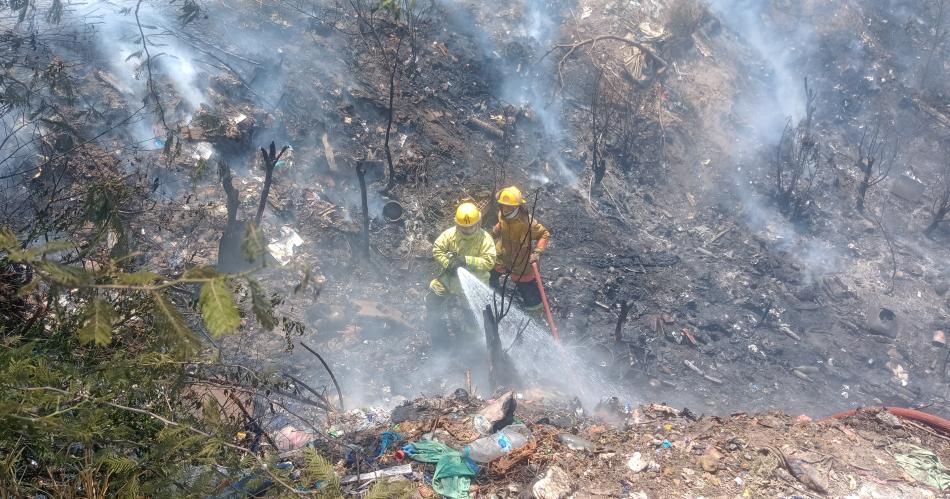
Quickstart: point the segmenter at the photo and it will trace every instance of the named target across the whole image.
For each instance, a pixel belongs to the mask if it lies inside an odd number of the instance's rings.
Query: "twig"
[[[344,403],[343,398],[342,391],[338,382],[334,374],[327,363],[317,352],[301,341],[300,344],[307,350],[315,356],[321,363],[324,367],[328,373],[338,393],[338,397],[341,411],[345,412]]]
[[[935,437],[942,439],[950,443],[950,438],[946,435],[940,434],[933,430],[913,421],[911,421],[905,418],[906,419],[902,419],[902,423],[907,424],[924,431],[930,434]]]
[[[895,286],[895,280],[897,269],[897,265],[895,251],[890,237],[883,223],[883,215],[884,205],[882,202],[881,213],[876,216],[871,216],[872,220],[877,224],[883,235],[888,246],[892,265],[892,271],[889,288],[885,292],[886,295],[893,293]]]
[[[143,0],[138,0],[134,13],[138,29],[140,33],[143,48],[146,57],[145,61],[146,65],[148,79],[147,84],[149,90],[156,103],[162,123],[166,130],[170,130],[165,118],[165,113],[156,89],[151,68],[151,58],[148,47],[148,42],[139,19],[139,12],[140,6]]]
[[[521,324],[517,333],[515,337],[509,347],[505,351],[507,354],[515,345],[519,344],[522,339],[524,332],[530,323],[530,319],[525,319],[525,321]],[[468,372],[469,377],[471,372]]]
[[[284,373],[284,377],[285,376],[293,381],[311,393],[315,395],[319,399],[326,404],[326,409],[331,410],[332,408],[329,402],[324,395],[318,392],[307,384],[298,378],[292,375]]]
[[[604,40],[609,40],[621,42],[638,48],[661,64],[662,67],[656,71],[656,74],[662,74],[668,68],[668,63],[651,48],[641,42],[614,35],[602,35],[573,44],[560,44],[556,45],[542,56],[538,62],[542,60],[555,50],[560,49],[567,49],[567,51],[558,62],[558,81],[560,86],[563,87],[563,64],[578,48]]]
[[[230,391],[226,391],[227,396],[236,404],[244,416],[253,426],[256,432],[259,432],[275,450],[279,448],[274,441],[259,423],[257,420],[252,417],[237,397]]]

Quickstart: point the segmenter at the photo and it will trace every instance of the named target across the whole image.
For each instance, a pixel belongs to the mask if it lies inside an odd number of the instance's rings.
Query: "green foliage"
[[[302,478],[305,483],[317,483],[321,485],[321,489],[327,497],[342,497],[340,481],[331,462],[319,454],[315,449],[309,447],[304,449],[304,459],[305,463],[302,472]]]
[[[277,325],[277,319],[274,314],[273,309],[273,304],[268,299],[262,287],[256,280],[248,279],[248,283],[252,296],[252,311],[260,324],[265,330],[270,331],[274,329]]]
[[[87,307],[85,323],[79,332],[79,339],[81,343],[86,344],[94,342],[98,345],[108,345],[112,339],[112,324],[111,305],[106,301],[102,299],[94,299]]]
[[[177,308],[159,292],[151,292],[150,296],[154,305],[156,329],[161,333],[166,342],[166,345],[183,356],[187,356],[195,351],[200,344],[190,328],[185,322]]]
[[[248,222],[242,244],[242,251],[245,258],[250,262],[257,261],[266,252],[266,248],[261,231],[254,223]]]
[[[202,316],[211,334],[216,337],[236,331],[240,324],[240,315],[234,300],[233,295],[224,278],[216,278],[206,281],[200,290],[199,303]]]
[[[363,499],[405,499],[411,497],[415,486],[412,482],[406,481],[391,481],[379,480],[371,487]]]
[[[164,278],[161,275],[153,272],[145,271],[135,271],[137,272],[126,273],[122,273],[116,276],[115,282],[119,284],[134,286],[141,286],[151,284]]]
[[[24,321],[0,327],[0,489],[10,496],[99,497],[89,489],[107,483],[110,497],[208,497],[223,481],[254,472],[267,479],[272,470],[236,444],[233,437],[245,423],[223,410],[218,401],[193,388],[204,379],[185,367],[197,365],[202,346],[182,312],[185,300],[172,300],[188,288],[198,291],[198,308],[208,330],[216,336],[237,330],[242,320],[227,277],[208,267],[191,268],[175,279],[149,270],[122,270],[113,259],[99,256],[91,272],[75,262],[78,249],[89,245],[56,242],[24,247],[9,229],[0,227],[0,263],[4,264],[3,285],[12,284],[8,296],[30,296],[30,303],[49,303],[50,309],[28,327]],[[259,283],[245,275],[238,275],[249,282],[252,311],[267,330],[277,326],[273,303]],[[85,214],[111,225],[115,206],[97,193]],[[338,484],[331,465],[324,459],[316,474]],[[254,388],[263,388],[273,382],[267,376],[254,374]],[[235,473],[234,477],[222,476],[222,470]]]
[[[91,283],[93,277],[90,273],[79,267],[65,265],[51,261],[44,260],[33,263],[34,268],[41,273],[52,282],[58,284],[65,286],[83,286]]]
[[[372,10],[375,12],[381,10],[391,15],[398,22],[403,15],[409,16],[415,8],[415,0],[379,0]]]

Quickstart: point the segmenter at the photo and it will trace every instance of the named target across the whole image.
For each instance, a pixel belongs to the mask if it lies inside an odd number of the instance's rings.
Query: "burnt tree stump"
[[[508,354],[502,347],[498,329],[498,320],[495,316],[490,305],[486,305],[483,313],[486,342],[489,354],[489,368],[490,382],[494,391],[501,387],[514,388],[521,385],[521,381],[516,369],[514,362]]]

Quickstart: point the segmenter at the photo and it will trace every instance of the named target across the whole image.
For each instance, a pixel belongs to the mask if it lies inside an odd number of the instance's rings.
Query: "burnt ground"
[[[792,225],[769,204],[769,144],[747,96],[766,98],[775,76],[749,43],[709,12],[691,39],[662,53],[674,66],[643,85],[643,123],[632,160],[610,160],[603,191],[590,192],[588,105],[583,96],[584,71],[569,72],[564,90],[555,83],[557,53],[537,62],[550,46],[607,33],[640,35],[664,25],[664,7],[650,3],[543,4],[553,24],[540,44],[523,26],[529,6],[503,2],[440,6],[419,26],[417,69],[397,100],[393,139],[398,184],[389,195],[407,210],[399,223],[386,223],[379,214],[386,169],[381,144],[386,112],[385,69],[358,43],[340,42],[347,21],[304,15],[282,4],[257,6],[264,15],[244,19],[237,1],[224,19],[202,20],[185,31],[214,41],[236,24],[251,37],[277,36],[278,43],[244,55],[259,63],[231,62],[232,71],[209,71],[207,113],[216,119],[191,124],[179,157],[170,164],[155,151],[139,151],[128,159],[161,172],[156,206],[146,214],[159,219],[165,231],[137,235],[134,244],[147,251],[146,266],[164,270],[214,262],[225,218],[224,195],[211,170],[197,171],[195,155],[205,141],[233,168],[242,198],[242,219],[253,216],[262,179],[256,148],[272,140],[293,146],[293,160],[278,170],[262,227],[266,237],[278,239],[284,226],[294,228],[305,241],[287,267],[273,263],[258,275],[287,319],[274,333],[258,330],[251,319],[239,335],[221,341],[226,360],[296,373],[314,385],[330,385],[315,359],[297,345],[301,339],[326,356],[352,404],[391,404],[425,393],[446,393],[461,385],[469,368],[484,388],[484,361],[434,355],[420,327],[427,284],[436,271],[430,257],[431,241],[449,224],[455,204],[466,195],[487,203],[496,189],[513,182],[538,195],[537,217],[553,231],[553,244],[542,265],[564,341],[624,388],[626,402],[662,401],[710,414],[780,410],[821,416],[842,409],[871,405],[923,406],[947,415],[945,351],[929,346],[933,330],[947,328],[947,231],[924,238],[929,193],[910,201],[891,195],[888,183],[868,195],[893,243],[897,270],[891,285],[891,252],[878,224],[853,212],[855,129],[884,107],[915,132],[899,169],[927,179],[935,173],[939,142],[946,139],[947,100],[910,90],[899,55],[886,53],[882,13],[845,2],[805,2],[799,16],[815,24],[818,48],[801,47],[796,66],[819,90],[818,124],[838,166],[817,185],[815,207],[806,220]],[[372,258],[357,258],[359,196],[354,165],[370,157]],[[86,82],[108,103],[123,99],[90,69]],[[620,301],[634,301],[620,343],[613,336]],[[767,21],[790,31],[797,21],[776,8]],[[894,313],[893,324],[874,328],[884,308]]]
[[[820,93],[819,122],[840,166],[818,187],[817,210],[797,226],[779,216],[767,197],[769,143],[734,138],[755,135],[758,124],[741,102],[741,95],[766,95],[770,81],[766,63],[727,27],[707,20],[688,50],[675,54],[676,70],[652,82],[657,116],[654,126],[645,126],[636,165],[608,169],[604,192],[589,200],[584,108],[580,98],[564,92],[565,134],[550,138],[541,114],[529,106],[513,112],[499,96],[499,81],[518,77],[517,69],[485,56],[472,33],[426,25],[418,78],[398,108],[395,138],[399,184],[392,194],[408,211],[398,225],[373,219],[371,263],[354,260],[357,227],[356,182],[351,172],[328,173],[319,147],[295,149],[296,171],[277,183],[276,203],[294,204],[271,222],[292,224],[306,241],[299,263],[325,278],[318,297],[289,297],[283,309],[309,326],[301,338],[325,351],[354,400],[395,400],[458,387],[467,368],[479,373],[479,364],[432,357],[426,337],[418,331],[426,285],[434,272],[428,245],[448,223],[456,201],[467,195],[486,202],[497,187],[512,181],[540,191],[536,216],[553,230],[555,243],[543,262],[556,316],[567,341],[628,390],[622,395],[632,402],[660,400],[698,408],[702,412],[779,410],[817,415],[864,405],[926,405],[945,414],[946,380],[940,373],[944,352],[930,346],[931,332],[946,327],[946,233],[923,239],[927,199],[910,202],[879,189],[871,194],[894,245],[897,270],[890,293],[891,256],[878,224],[853,210],[853,129],[873,111],[838,105],[846,98],[859,102],[867,79],[846,77],[855,60],[845,53],[840,60],[802,57],[801,72],[816,71]],[[326,116],[311,126],[329,131],[337,144],[354,144],[380,134],[384,88],[358,51],[348,56],[367,64],[354,83],[329,92],[337,98],[320,106]],[[853,7],[814,3],[801,15],[836,19],[829,26],[819,24],[820,44],[847,45],[841,31],[859,24],[869,60],[884,60],[869,13]],[[594,15],[560,31],[562,39],[581,39],[605,32],[637,32],[643,22],[660,24],[659,14],[633,7],[591,5]],[[928,114],[904,109],[898,119],[919,123],[913,150],[932,150],[945,132]],[[269,360],[294,340],[247,330],[240,342],[245,353]],[[874,94],[877,101],[923,98],[890,79]],[[496,41],[500,49],[535,61],[543,49],[516,37],[514,42]],[[488,37],[517,30],[490,16],[491,8],[466,10],[486,24]],[[518,116],[500,137],[470,123],[472,116],[486,122],[505,114]],[[635,302],[620,344],[613,339],[619,301]],[[923,178],[933,165],[922,152],[899,166]],[[285,293],[297,282],[282,271],[267,281],[274,292]],[[874,333],[874,319],[885,307],[896,315],[896,324]],[[291,367],[306,375],[314,362],[308,354],[294,353]],[[349,167],[366,152],[337,145],[337,153]],[[505,5],[500,18],[518,20],[518,6]],[[386,318],[367,310],[361,300],[382,304]],[[839,64],[845,79],[814,68]],[[683,362],[689,361],[722,384],[700,377]],[[338,208],[318,220],[313,217],[330,202]],[[686,328],[698,342],[695,346],[679,332]],[[567,19],[570,8],[551,5]],[[793,21],[777,16],[776,25]]]

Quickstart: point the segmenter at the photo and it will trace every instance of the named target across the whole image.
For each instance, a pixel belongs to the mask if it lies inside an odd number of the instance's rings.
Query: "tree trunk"
[[[369,246],[369,220],[367,194],[365,175],[365,164],[361,161],[357,163],[356,171],[360,188],[361,198],[362,220],[362,230],[360,238],[360,251],[364,259],[368,259],[370,255]]]
[[[950,210],[950,206],[942,208],[935,213],[934,214],[931,222],[924,231],[924,234],[929,236],[940,224],[944,222],[944,219]]]
[[[395,185],[395,172],[390,145],[390,141],[392,126],[394,119],[394,105],[396,76],[398,71],[400,50],[402,43],[402,39],[400,39],[393,57],[393,65],[390,74],[387,124],[384,143],[384,149],[386,156],[388,168],[388,179],[386,187],[382,191],[383,195],[389,193]]]
[[[631,308],[632,302],[626,300],[621,303],[621,308],[615,328],[614,336],[617,343],[621,342],[623,338],[622,329]]]
[[[483,311],[483,319],[490,364],[489,365],[490,382],[494,391],[501,387],[513,388],[520,385],[520,378],[511,358],[502,347],[498,329],[498,323],[490,305],[486,305]]]
[[[864,213],[865,205],[865,197],[870,185],[871,169],[870,165],[866,167],[862,165],[861,168],[864,174],[861,182],[858,187],[858,194],[856,204],[856,208],[859,213]]]

